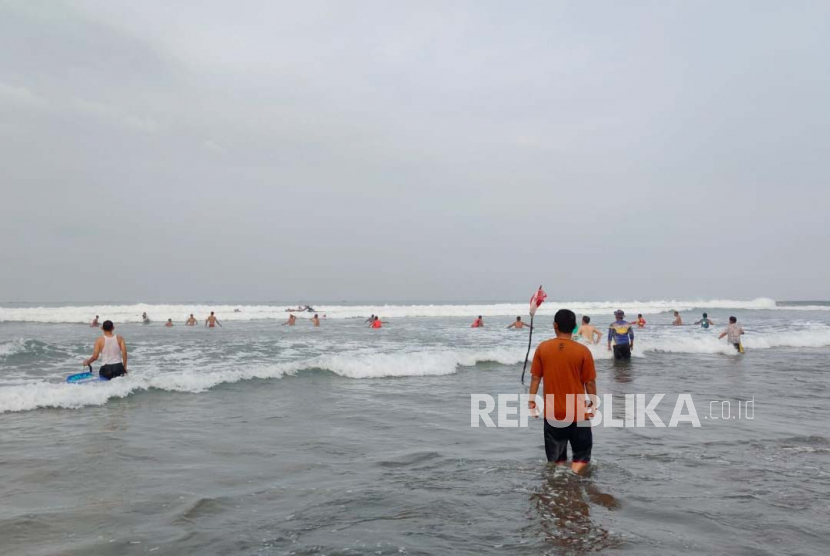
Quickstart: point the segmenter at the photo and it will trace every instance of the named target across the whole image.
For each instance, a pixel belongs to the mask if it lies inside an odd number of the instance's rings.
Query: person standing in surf
[[[708,318],[708,314],[703,312],[702,316],[702,320],[701,318],[700,320],[695,322],[695,325],[700,325],[700,327],[704,329],[708,329],[710,325],[716,324]]]
[[[476,320],[471,324],[471,328],[477,328],[484,327],[484,323],[483,318],[480,314]]]
[[[625,359],[630,359],[634,344],[634,334],[632,325],[624,320],[624,311],[618,309],[614,314],[617,320],[609,326],[608,337],[608,351],[612,351],[612,342],[613,346],[614,357],[616,360]]]
[[[522,321],[521,316],[517,316],[516,321],[507,326],[507,329],[515,328],[516,329],[521,329],[525,327],[526,326],[530,326]]]
[[[96,340],[92,356],[83,362],[83,367],[87,367],[97,360],[101,357],[102,361],[102,365],[99,370],[99,376],[104,379],[109,380],[113,378],[127,374],[127,367],[128,357],[126,344],[122,336],[114,334],[114,326],[111,320],[105,320],[102,326],[103,335]]]
[[[311,320],[312,323],[314,327],[319,327],[320,325],[320,320],[318,314],[314,314],[314,315]]]
[[[674,311],[674,315],[675,319],[672,324],[676,326],[680,326],[683,325],[683,322],[679,312],[678,311]]]
[[[741,337],[744,333],[743,328],[737,324],[737,319],[733,316],[729,316],[729,324],[726,329],[720,334],[719,339],[723,338],[726,336],[728,340],[740,354],[744,351],[742,346]]]
[[[193,314],[190,314],[190,316],[187,320],[185,324],[188,326],[195,326],[197,322]]]
[[[214,313],[212,310],[210,314],[207,318],[205,322],[205,326],[210,328],[214,328],[217,324],[220,327],[222,327],[221,323],[219,322]]]
[[[297,318],[292,314],[291,314],[286,322],[281,325],[283,326],[287,325],[290,326],[295,326]]]
[[[590,423],[592,412],[589,408],[594,404],[585,395],[596,396],[596,372],[593,357],[588,347],[572,340],[572,334],[576,326],[576,316],[571,310],[561,309],[554,316],[554,327],[556,338],[542,342],[537,348],[532,362],[529,409],[533,412],[536,408],[535,398],[540,382],[544,380],[544,409],[545,413],[544,432],[545,450],[548,461],[560,466],[568,466],[568,443],[573,454],[571,469],[578,474],[590,464],[593,441]]]

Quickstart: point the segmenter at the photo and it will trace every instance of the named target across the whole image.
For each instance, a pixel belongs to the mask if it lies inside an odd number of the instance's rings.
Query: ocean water
[[[589,554],[825,554],[830,535],[830,379],[830,302],[787,303],[759,300],[547,302],[537,316],[533,344],[552,336],[552,314],[562,306],[587,315],[603,331],[616,307],[646,316],[648,327],[637,331],[635,357],[629,362],[613,362],[603,344],[590,347],[597,361],[598,393],[614,395],[613,417],[625,417],[624,395],[666,393],[656,411],[667,424],[679,394],[690,394],[702,426],[594,428],[593,468],[586,478],[552,468],[545,462],[541,421],[530,419],[527,427],[471,427],[471,394],[519,394],[527,391],[520,381],[528,332],[505,329],[527,304],[320,305],[321,328],[301,319],[295,327],[282,326],[285,304],[79,305],[4,304],[0,314],[0,554]],[[68,385],[64,377],[79,371],[100,331],[85,325],[96,315],[114,320],[130,349],[130,376],[107,383]],[[744,326],[746,353],[741,356],[717,336],[731,314]],[[672,309],[679,309],[690,324],[705,310],[716,323],[711,330],[670,326]],[[224,326],[216,329],[182,326],[189,312],[202,319],[213,309]],[[372,312],[390,322],[381,330],[369,330],[363,321]],[[485,329],[468,328],[478,314],[485,315]],[[149,326],[139,323],[144,310],[155,320]],[[162,327],[169,316],[177,325]]]

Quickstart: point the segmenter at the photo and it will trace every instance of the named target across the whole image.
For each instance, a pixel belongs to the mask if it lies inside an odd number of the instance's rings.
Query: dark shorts
[[[118,363],[116,364],[111,364],[100,367],[99,372],[99,376],[107,380],[111,380],[113,378],[127,374],[122,363]]]
[[[618,344],[613,346],[614,358],[618,360],[621,359],[631,359],[631,348],[630,344]]]
[[[563,463],[568,460],[567,446],[569,442],[573,453],[573,462],[590,463],[592,447],[592,428],[588,426],[579,427],[576,423],[572,423],[565,427],[557,427],[550,425],[545,419],[544,427],[545,451],[549,462]]]

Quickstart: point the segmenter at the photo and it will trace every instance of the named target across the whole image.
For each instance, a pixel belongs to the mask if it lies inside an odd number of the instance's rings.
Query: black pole
[[[530,330],[529,334],[528,349],[527,348],[526,358],[524,362],[523,371],[521,381],[524,385],[524,379],[527,365],[529,357],[529,352],[531,348],[533,325],[534,315],[531,315]]]

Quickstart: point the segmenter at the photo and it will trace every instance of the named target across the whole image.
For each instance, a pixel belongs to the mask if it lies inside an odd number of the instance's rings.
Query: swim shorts
[[[116,377],[125,375],[126,372],[122,363],[116,363],[102,366],[99,370],[99,376],[104,379],[109,380]]]
[[[573,461],[586,463],[590,462],[592,446],[592,430],[590,426],[577,426],[576,422],[564,427],[557,427],[550,425],[545,419],[544,426],[544,435],[546,456],[549,462],[563,463],[568,460],[567,446],[569,442],[573,453]]]
[[[617,344],[613,346],[614,358],[618,360],[621,359],[631,359],[631,348],[630,344]]]

